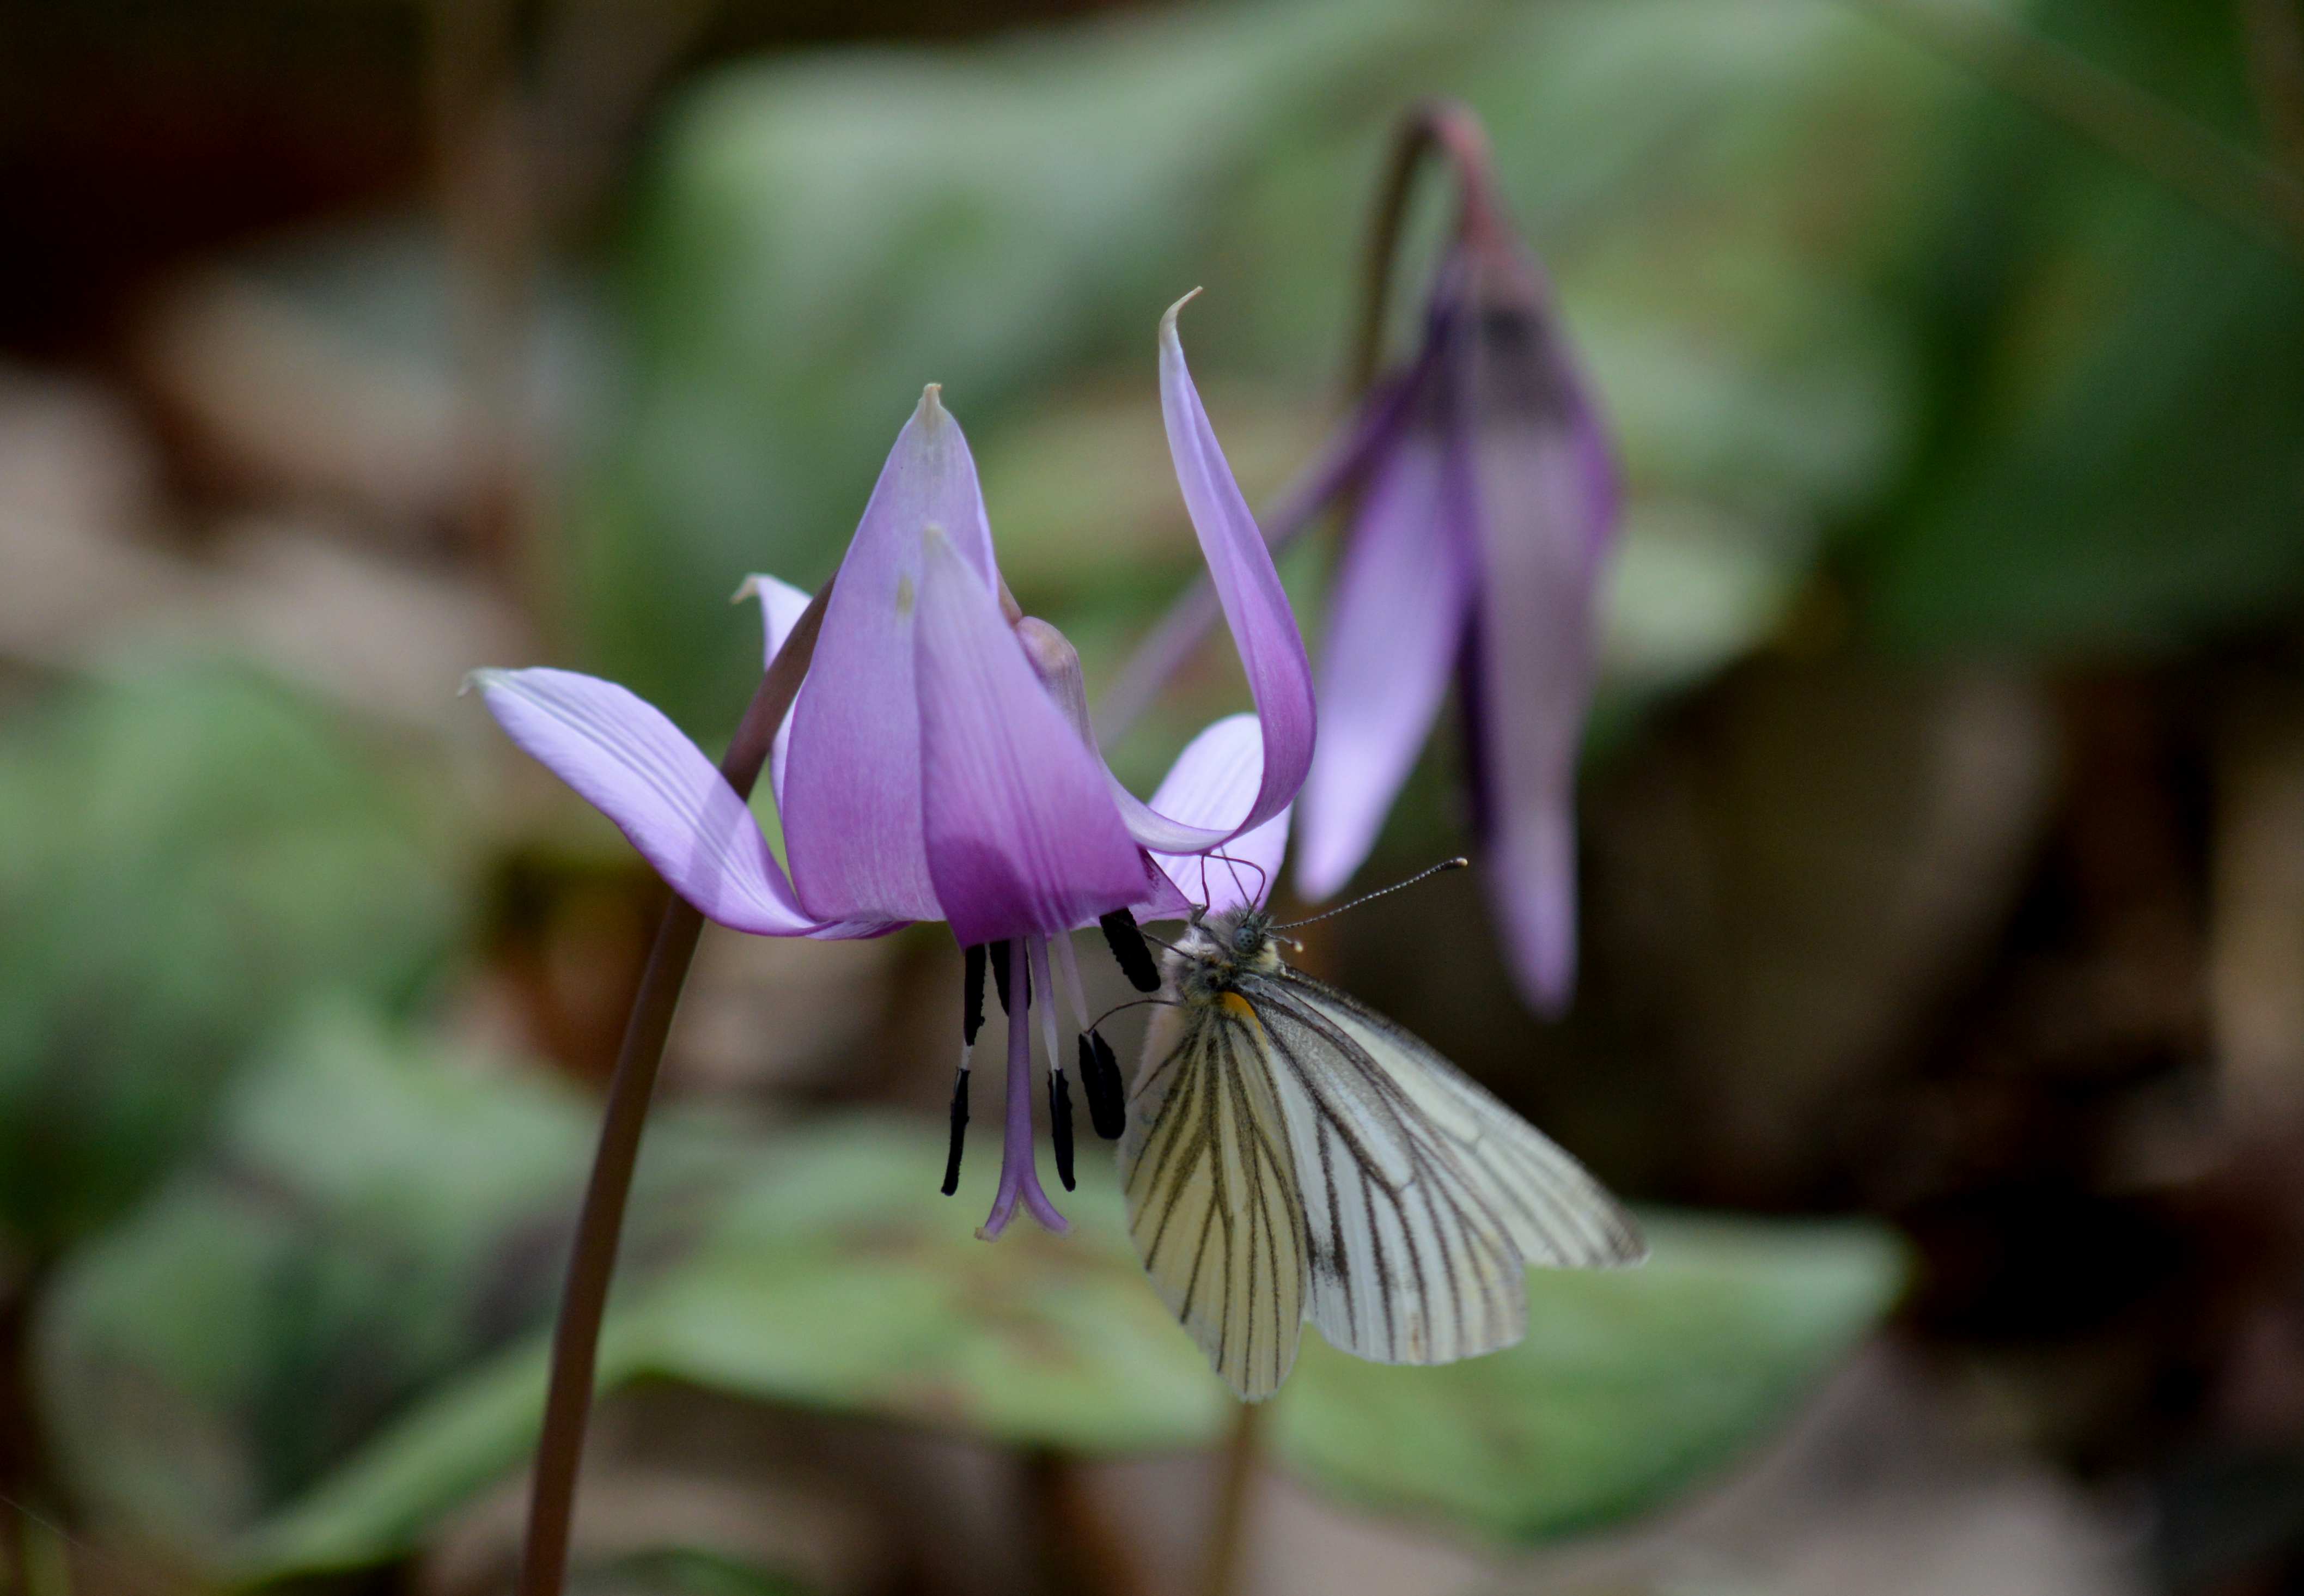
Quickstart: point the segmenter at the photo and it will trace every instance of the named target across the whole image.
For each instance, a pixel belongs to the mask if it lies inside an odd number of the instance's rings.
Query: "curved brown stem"
[[[1504,226],[1493,187],[1490,144],[1474,113],[1457,101],[1435,99],[1419,103],[1407,116],[1397,133],[1378,195],[1364,276],[1363,312],[1349,374],[1352,393],[1364,393],[1372,384],[1381,361],[1384,331],[1398,245],[1416,175],[1426,155],[1437,154],[1449,160],[1458,182],[1460,233],[1468,237],[1488,238]]]
[[[704,921],[697,911],[675,895],[665,908],[640,984],[612,1078],[595,1160],[583,1200],[553,1344],[549,1380],[536,1461],[519,1584],[520,1596],[559,1596],[564,1585],[576,1486],[593,1394],[598,1343],[644,1125],[665,1043]],[[763,677],[721,765],[722,774],[741,795],[749,796],[809,664],[831,587],[828,582],[804,612]]]
[[[1241,1403],[1223,1456],[1216,1507],[1199,1584],[1202,1596],[1232,1596],[1241,1588],[1242,1564],[1259,1455],[1261,1422],[1265,1408],[1263,1404]]]

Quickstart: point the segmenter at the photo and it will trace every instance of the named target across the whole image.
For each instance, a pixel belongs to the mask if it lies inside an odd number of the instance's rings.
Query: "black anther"
[[[1075,1190],[1072,1113],[1067,1077],[1061,1070],[1051,1071],[1049,1089],[1052,1137],[1057,1171],[1066,1191]]]
[[[1099,923],[1111,951],[1130,983],[1139,992],[1151,993],[1159,990],[1161,981],[1157,967],[1131,913],[1125,906],[1101,916]]]
[[[957,1071],[950,1110],[950,1125],[947,1164],[941,1189],[943,1194],[949,1196],[956,1193],[969,1116],[969,1071],[964,1068]]]
[[[972,1046],[981,1030],[985,1014],[984,1002],[986,967],[986,949],[983,944],[976,944],[964,948],[963,1003],[963,1038],[966,1044]]]
[[[1099,1136],[1109,1141],[1120,1138],[1125,1128],[1125,1098],[1117,1062],[1112,1049],[1097,1031],[1091,1030],[1079,1037],[1079,1065],[1093,1127]]]

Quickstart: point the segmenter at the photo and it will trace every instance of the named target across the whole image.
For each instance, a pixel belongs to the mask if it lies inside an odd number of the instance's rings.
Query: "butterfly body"
[[[1156,1287],[1238,1394],[1253,1402],[1275,1392],[1292,1363],[1306,1319],[1342,1350],[1385,1363],[1436,1363],[1498,1350],[1526,1331],[1525,1266],[1601,1267],[1636,1261],[1645,1250],[1629,1215],[1568,1156],[1422,1042],[1348,997],[1288,967],[1263,910],[1246,906],[1196,920],[1164,959],[1164,992],[1130,1094],[1121,1159],[1131,1235]]]

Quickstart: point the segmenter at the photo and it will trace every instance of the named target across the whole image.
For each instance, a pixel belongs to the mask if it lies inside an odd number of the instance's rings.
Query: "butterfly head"
[[[1273,932],[1271,913],[1260,908],[1242,906],[1211,915],[1195,915],[1186,937],[1173,948],[1177,985],[1186,997],[1209,997],[1227,989],[1243,973],[1270,973],[1282,966],[1278,938]]]

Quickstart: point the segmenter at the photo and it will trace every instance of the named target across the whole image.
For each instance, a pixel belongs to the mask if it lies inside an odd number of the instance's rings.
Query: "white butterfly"
[[[1244,1401],[1271,1396],[1291,1369],[1307,1318],[1338,1348],[1380,1363],[1438,1363],[1499,1350],[1520,1340],[1527,1327],[1526,1266],[1610,1267],[1639,1262],[1647,1249],[1632,1219],[1573,1159],[1425,1044],[1344,994],[1292,970],[1281,960],[1269,913],[1248,904],[1195,920],[1165,957],[1162,996],[1130,1094],[1120,1153],[1131,1236],[1157,1291]]]

